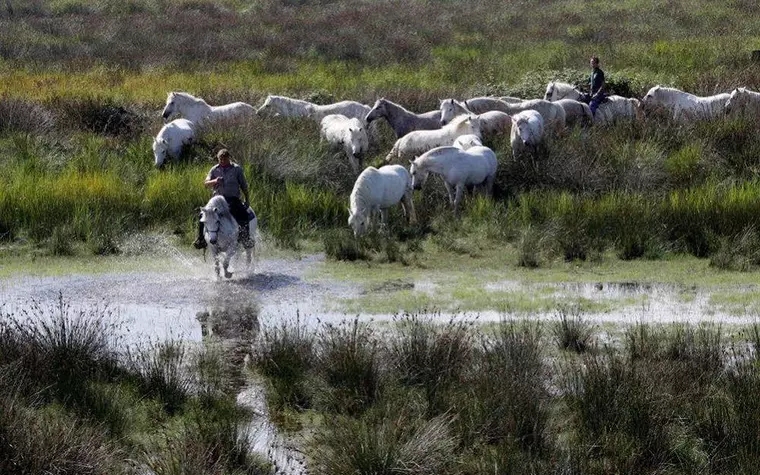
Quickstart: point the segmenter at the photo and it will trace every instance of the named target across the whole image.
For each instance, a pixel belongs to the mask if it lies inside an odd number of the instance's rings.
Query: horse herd
[[[465,187],[481,185],[486,194],[490,194],[498,164],[494,152],[482,143],[501,134],[509,134],[514,158],[535,157],[548,134],[555,133],[569,126],[603,126],[617,122],[642,120],[644,113],[658,109],[665,110],[676,123],[716,119],[728,113],[760,112],[760,93],[743,88],[707,97],[700,97],[674,88],[653,86],[642,99],[609,95],[592,116],[587,104],[580,101],[584,93],[569,83],[554,81],[548,84],[543,98],[526,100],[514,97],[478,97],[465,100],[447,99],[441,101],[439,109],[421,113],[412,112],[385,98],[378,99],[372,107],[350,100],[324,105],[270,94],[259,108],[240,102],[211,107],[204,100],[183,92],[169,92],[162,115],[165,120],[177,114],[181,117],[164,125],[153,142],[155,164],[160,167],[169,157],[178,158],[183,146],[195,140],[197,131],[205,125],[218,120],[245,117],[301,117],[319,123],[321,139],[347,157],[357,177],[350,197],[349,224],[357,236],[365,232],[373,221],[373,214],[380,213],[382,223],[386,223],[387,209],[400,203],[409,219],[415,220],[412,190],[419,189],[431,173],[442,175],[453,209],[456,214]],[[362,168],[361,159],[376,135],[377,119],[386,119],[397,139],[385,158],[387,162],[409,163],[409,170],[399,164]]]

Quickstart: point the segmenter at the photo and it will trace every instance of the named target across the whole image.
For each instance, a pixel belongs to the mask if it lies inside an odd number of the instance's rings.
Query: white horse
[[[460,103],[466,109],[475,114],[482,114],[486,112],[495,110],[503,112],[509,115],[513,115],[524,110],[534,110],[540,113],[545,122],[546,126],[551,126],[557,130],[563,129],[566,124],[566,113],[562,106],[543,99],[533,99],[515,103],[508,103],[499,99],[484,97],[477,97],[479,98],[468,99]],[[442,102],[442,121],[444,112]]]
[[[195,125],[190,121],[186,119],[176,119],[163,126],[153,141],[152,147],[156,167],[162,167],[165,162],[170,158],[178,159],[181,155],[184,146],[191,144],[195,139]]]
[[[481,135],[480,120],[475,116],[463,115],[456,118],[442,128],[434,130],[416,130],[409,133],[396,141],[392,149],[386,157],[385,161],[390,161],[395,158],[404,159],[410,159],[429,150],[438,146],[445,146],[452,145],[455,139],[460,135],[468,134]]]
[[[321,136],[334,148],[341,147],[345,151],[355,174],[359,173],[361,158],[368,148],[368,134],[363,122],[357,118],[349,118],[340,114],[331,114],[324,117],[321,122]]]
[[[731,96],[728,92],[705,97],[699,96],[673,88],[658,85],[651,88],[640,102],[646,111],[659,108],[663,108],[668,111],[672,119],[677,122],[684,123],[694,121],[705,121],[719,118],[725,116],[725,105]]]
[[[488,111],[480,114],[475,114],[467,109],[462,103],[453,99],[447,99],[442,101],[440,106],[441,124],[445,125],[450,122],[453,118],[465,114],[474,115],[479,119],[482,138],[487,139],[494,137],[498,135],[507,133],[511,127],[511,121],[510,116],[506,113],[501,111],[495,110]]]
[[[559,105],[565,110],[566,118],[566,124],[568,127],[581,126],[588,126],[593,125],[594,117],[588,104],[576,100],[564,98],[554,102]]]
[[[511,133],[511,143],[513,156],[516,160],[526,152],[531,152],[535,158],[538,153],[538,147],[543,143],[544,135],[544,122],[541,114],[533,110],[524,110],[512,116],[513,123]]]
[[[466,135],[461,135],[456,138],[453,144],[453,146],[457,147],[463,150],[467,150],[470,148],[478,146],[483,146],[482,140],[479,136],[472,134],[464,134]]]
[[[284,96],[272,95],[268,95],[261,107],[256,110],[257,115],[268,117],[274,116],[297,117],[307,117],[319,122],[327,115],[336,114],[340,114],[350,118],[357,118],[363,121],[366,116],[370,111],[370,107],[355,101],[348,101],[348,100],[326,105],[320,105],[305,101]]]
[[[164,120],[168,119],[174,114],[178,114],[182,117],[187,119],[199,126],[206,125],[207,121],[214,122],[224,119],[237,119],[245,117],[252,117],[256,111],[251,105],[244,102],[236,102],[219,106],[211,106],[202,99],[185,92],[177,92],[175,91],[168,94],[165,106],[162,112],[162,116]]]
[[[608,95],[605,99],[599,106],[593,116],[594,125],[607,125],[622,120],[637,120],[642,118],[642,110],[640,100],[633,98],[627,98],[617,95]],[[579,101],[585,96],[576,86],[568,83],[557,81],[548,83],[545,93],[544,99],[553,102],[557,102],[568,99]]]
[[[475,146],[465,150],[455,146],[445,146],[435,148],[411,161],[410,171],[413,189],[421,189],[430,173],[441,175],[444,181],[454,213],[457,214],[464,190],[468,186],[482,186],[487,195],[491,195],[496,172],[498,164],[495,153],[490,148],[482,146]]]
[[[231,278],[232,274],[229,270],[229,264],[237,251],[239,231],[239,225],[230,212],[229,207],[224,197],[218,195],[211,198],[207,204],[201,208],[201,221],[204,225],[204,237],[211,250],[214,261],[216,277],[220,279],[220,255],[223,255],[222,262],[225,278]],[[255,217],[248,223],[249,229],[249,237],[254,238],[257,227],[257,218]],[[253,251],[252,247],[246,247],[246,267],[251,265]]]
[[[726,114],[735,114],[739,115],[748,113],[757,116],[760,112],[760,93],[742,87],[733,90],[730,95],[729,99],[725,102],[724,109]]]
[[[350,196],[350,203],[348,223],[352,228],[355,236],[360,236],[368,230],[371,224],[372,215],[380,212],[382,225],[387,224],[387,209],[401,203],[404,213],[412,223],[416,221],[416,217],[413,202],[412,179],[408,171],[402,165],[387,165],[379,168],[367,167],[357,178]]]

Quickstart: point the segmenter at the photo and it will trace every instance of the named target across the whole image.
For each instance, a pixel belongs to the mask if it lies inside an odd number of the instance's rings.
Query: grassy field
[[[435,180],[414,195],[420,223],[408,226],[394,210],[388,231],[355,240],[346,226],[348,198],[354,178],[348,165],[320,142],[317,124],[292,119],[252,120],[208,128],[177,164],[154,170],[150,142],[162,125],[160,113],[169,90],[185,90],[216,104],[238,101],[259,105],[268,94],[282,94],[323,104],[349,98],[371,104],[381,95],[419,113],[439,107],[439,99],[492,94],[539,98],[550,80],[586,81],[589,55],[600,55],[612,92],[637,98],[658,83],[705,96],[742,86],[760,90],[760,64],[750,58],[760,46],[760,5],[752,1],[662,0],[509,2],[271,0],[5,0],[0,13],[0,276],[11,275],[35,260],[46,261],[49,272],[90,271],[100,263],[134,265],[133,236],[167,236],[171,244],[190,245],[197,208],[208,199],[201,182],[218,148],[227,147],[245,168],[264,239],[283,250],[326,251],[328,276],[387,290],[409,310],[432,304],[407,290],[409,280],[425,275],[446,291],[443,303],[499,308],[505,298],[524,311],[560,308],[551,288],[537,297],[501,290],[492,295],[478,290],[472,274],[496,286],[505,272],[524,282],[658,281],[712,287],[711,306],[728,313],[755,311],[756,290],[737,295],[736,286],[751,286],[760,260],[760,121],[755,117],[729,117],[709,123],[679,126],[657,115],[638,123],[563,132],[548,139],[546,156],[533,165],[513,160],[507,139],[489,142],[500,160],[494,200],[467,196],[461,218],[454,219]],[[548,323],[507,322],[480,327],[469,321],[435,326],[422,315],[404,315],[390,328],[376,329],[354,321],[306,334],[296,324],[262,330],[252,355],[254,374],[268,382],[268,403],[279,426],[303,434],[311,473],[550,474],[755,474],[760,451],[757,326],[729,331],[715,326],[634,326],[603,335],[582,322],[583,311],[605,311],[595,302],[577,301],[574,313]],[[0,315],[0,473],[130,473],[147,468],[159,474],[253,474],[267,471],[236,438],[247,417],[235,403],[234,392],[248,375],[225,364],[235,358],[211,344],[193,353],[174,341],[123,358],[97,315],[67,315],[64,307],[54,315],[37,315],[41,326],[31,327],[11,315]],[[395,139],[385,124],[364,163],[379,165]],[[389,311],[388,298],[338,303],[353,310]]]

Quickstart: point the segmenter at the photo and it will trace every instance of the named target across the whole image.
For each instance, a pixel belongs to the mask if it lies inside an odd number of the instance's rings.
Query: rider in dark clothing
[[[237,164],[230,161],[230,155],[227,149],[222,149],[217,153],[218,164],[211,168],[203,185],[213,189],[213,195],[223,195],[230,208],[230,212],[240,226],[240,240],[245,245],[251,245],[248,226],[249,220],[247,210],[249,206],[248,185],[241,167]],[[192,244],[197,248],[205,248],[206,244],[203,234],[203,223],[199,222],[197,240]],[[241,191],[245,202],[240,199]]]
[[[590,64],[592,68],[592,72],[589,78],[589,87],[590,93],[586,96],[587,102],[593,115],[605,97],[605,76],[603,71],[599,66],[599,59],[597,56],[593,56],[590,61]]]

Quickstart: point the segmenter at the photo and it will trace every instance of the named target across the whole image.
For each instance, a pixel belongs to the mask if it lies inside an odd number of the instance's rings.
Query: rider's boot
[[[193,242],[193,246],[197,249],[201,249],[206,248],[207,244],[204,235],[204,223],[199,220],[198,222],[197,235],[197,239]]]

